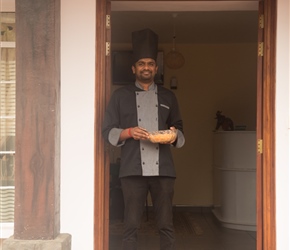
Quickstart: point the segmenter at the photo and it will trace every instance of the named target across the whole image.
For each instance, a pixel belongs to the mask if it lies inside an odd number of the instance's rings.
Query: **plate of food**
[[[176,138],[177,134],[176,131],[168,129],[169,130],[164,130],[154,131],[149,133],[149,140],[153,143],[168,143],[173,142]]]

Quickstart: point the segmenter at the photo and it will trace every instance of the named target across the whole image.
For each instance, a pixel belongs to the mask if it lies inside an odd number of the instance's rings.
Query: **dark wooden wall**
[[[16,0],[16,66],[17,70],[16,83],[16,143],[15,188],[15,221],[14,238],[27,240],[36,239],[53,239],[59,234],[60,226],[60,0]]]

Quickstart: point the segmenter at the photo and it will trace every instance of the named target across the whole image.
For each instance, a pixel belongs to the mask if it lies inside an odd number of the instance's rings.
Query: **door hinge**
[[[106,15],[106,27],[108,30],[111,26],[110,25],[110,15]]]
[[[262,13],[259,17],[259,28],[263,29],[264,27],[264,16]]]
[[[258,56],[263,56],[264,54],[264,43],[263,42],[259,42],[258,45]]]
[[[106,42],[106,56],[110,56],[110,42]]]
[[[262,139],[258,139],[257,142],[257,152],[260,154],[264,153],[263,152],[263,140]]]

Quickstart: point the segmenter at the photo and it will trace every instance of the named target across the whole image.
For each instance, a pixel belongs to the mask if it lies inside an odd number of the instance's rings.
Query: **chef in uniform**
[[[176,175],[171,152],[172,147],[179,148],[183,146],[185,142],[182,119],[180,113],[177,100],[173,92],[161,86],[154,83],[154,77],[157,72],[158,68],[156,61],[158,50],[158,36],[150,28],[132,32],[133,60],[132,70],[136,77],[136,82],[118,89],[113,93],[105,114],[102,130],[103,137],[111,144],[117,147],[121,147],[121,163],[119,175],[123,192],[125,208],[124,217],[124,230],[122,246],[122,250],[137,250],[137,234],[141,221],[148,192],[151,196],[156,221],[160,237],[160,250],[170,250],[175,249],[175,240],[173,223],[172,218],[172,202]],[[149,139],[149,132],[170,129],[177,133],[176,139],[167,143],[152,143]]]

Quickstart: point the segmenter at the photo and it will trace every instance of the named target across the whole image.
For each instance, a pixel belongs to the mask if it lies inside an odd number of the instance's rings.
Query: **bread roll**
[[[175,140],[177,135],[175,134],[177,133],[171,130],[159,130],[161,131],[156,131],[149,133],[149,140],[153,143],[167,143],[171,142]]]

